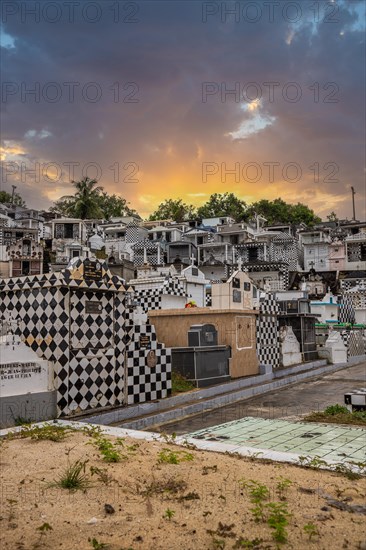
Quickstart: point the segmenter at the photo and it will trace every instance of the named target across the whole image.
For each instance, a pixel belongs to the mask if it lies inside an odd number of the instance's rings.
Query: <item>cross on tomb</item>
[[[243,261],[241,256],[240,256],[237,263],[238,265],[238,270],[241,271],[242,271]]]
[[[192,254],[190,258],[191,262],[191,266],[194,266],[195,264],[195,256]]]

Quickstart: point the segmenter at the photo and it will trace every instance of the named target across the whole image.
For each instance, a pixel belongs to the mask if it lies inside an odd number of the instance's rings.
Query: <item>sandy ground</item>
[[[105,463],[87,435],[76,432],[60,442],[19,439],[5,441],[1,447],[1,484],[0,541],[2,549],[20,550],[45,549],[79,550],[108,548],[112,550],[178,549],[191,550],[245,548],[267,549],[288,548],[297,549],[366,549],[365,515],[343,511],[333,507],[318,491],[323,492],[351,506],[365,503],[366,488],[365,479],[351,480],[334,473],[305,469],[295,466],[271,463],[210,452],[192,450],[167,443],[125,440],[124,445],[138,444],[136,448],[126,451],[129,458],[117,463]],[[256,480],[270,489],[270,502],[287,502],[290,514],[287,543],[278,545],[273,539],[274,530],[265,522],[255,523],[248,492],[239,481],[243,480]],[[63,473],[68,464],[78,459],[87,460],[86,469],[93,485],[87,489],[73,492],[48,485]],[[194,459],[177,464],[159,463],[159,452],[164,448],[192,453]],[[97,479],[98,475],[90,476],[90,467],[105,469],[111,478],[108,485]],[[281,477],[293,482],[279,499],[277,484]],[[319,534],[311,537],[304,531],[304,525],[313,523]],[[237,546],[239,538],[249,541],[263,539],[259,544]],[[43,532],[37,529],[47,523],[52,529]],[[105,503],[112,506],[111,513],[105,513]],[[176,488],[176,492],[164,490],[164,487]]]

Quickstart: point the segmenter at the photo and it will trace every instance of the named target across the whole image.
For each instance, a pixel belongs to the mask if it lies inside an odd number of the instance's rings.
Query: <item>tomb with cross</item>
[[[212,309],[253,309],[253,298],[254,292],[252,282],[247,273],[241,271],[242,261],[241,263],[239,258],[238,265],[239,269],[234,272],[228,280],[227,282],[212,285]]]

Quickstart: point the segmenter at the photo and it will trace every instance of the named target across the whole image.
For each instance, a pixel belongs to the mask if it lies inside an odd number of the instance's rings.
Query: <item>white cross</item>
[[[191,266],[194,266],[195,264],[195,257],[192,253],[192,256],[190,258],[191,262]]]

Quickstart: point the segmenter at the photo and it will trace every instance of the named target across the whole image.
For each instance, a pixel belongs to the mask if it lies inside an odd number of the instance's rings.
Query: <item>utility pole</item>
[[[355,208],[355,201],[354,196],[356,193],[353,186],[351,186],[352,198],[353,213],[353,217],[352,220],[355,221],[356,221]]]
[[[13,185],[12,186],[12,190],[11,203],[13,206],[14,202],[14,198],[15,190],[17,186]]]

